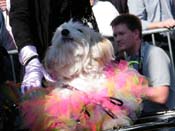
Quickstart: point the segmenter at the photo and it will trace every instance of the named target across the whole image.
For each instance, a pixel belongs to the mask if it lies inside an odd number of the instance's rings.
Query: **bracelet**
[[[35,56],[30,57],[24,65],[25,66],[27,66],[28,63],[35,58],[38,58],[38,55],[33,55]]]

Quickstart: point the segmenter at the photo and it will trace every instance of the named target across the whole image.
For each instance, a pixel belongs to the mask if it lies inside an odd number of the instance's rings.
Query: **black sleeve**
[[[93,13],[92,8],[90,4],[90,0],[69,0],[70,2],[68,3],[71,3],[70,7],[72,7],[72,14],[74,18],[80,19],[83,23],[88,24],[86,23],[91,23],[93,27],[94,30],[98,31],[98,27],[96,22],[95,17]]]
[[[36,41],[34,39],[34,30],[35,22],[33,16],[32,17],[31,5],[28,5],[34,0],[11,0],[11,7],[9,16],[10,18],[10,24],[12,28],[12,32],[17,45],[19,50],[27,44],[36,43]]]

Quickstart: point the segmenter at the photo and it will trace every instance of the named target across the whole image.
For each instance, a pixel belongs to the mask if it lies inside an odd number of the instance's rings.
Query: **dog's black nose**
[[[64,28],[61,32],[62,35],[64,36],[68,36],[69,32],[69,30],[65,29]]]

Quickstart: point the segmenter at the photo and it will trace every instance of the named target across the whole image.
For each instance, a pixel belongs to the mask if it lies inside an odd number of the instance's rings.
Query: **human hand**
[[[40,88],[42,86],[41,83],[43,76],[47,81],[54,82],[54,81],[50,76],[45,70],[43,66],[39,61],[38,58],[34,58],[36,59],[31,60],[27,65],[25,68],[25,73],[22,84],[21,88],[21,92],[24,94],[29,90],[35,88]]]
[[[159,23],[161,24],[159,25],[161,29],[162,28],[170,28],[175,27],[175,20],[173,19],[168,19]]]
[[[6,11],[6,0],[0,0],[0,9],[4,11],[5,9]]]

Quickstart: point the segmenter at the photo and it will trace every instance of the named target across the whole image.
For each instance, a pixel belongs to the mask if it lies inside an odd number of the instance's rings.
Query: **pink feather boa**
[[[21,109],[23,113],[25,126],[29,128],[34,131],[42,130],[43,131],[59,130],[70,131],[77,131],[81,130],[92,131],[99,131],[108,129],[112,129],[114,127],[118,128],[132,124],[133,121],[137,119],[138,116],[142,109],[142,99],[144,96],[144,89],[146,89],[148,85],[147,80],[143,76],[139,74],[134,70],[129,68],[127,61],[120,61],[120,63],[107,65],[104,70],[104,73],[106,77],[106,81],[104,85],[101,85],[102,90],[91,92],[83,92],[79,90],[75,89],[63,88],[55,88],[48,91],[49,87],[46,94],[46,89],[39,89],[26,94],[25,98],[34,94],[32,99],[28,99],[24,100],[21,104]]]

